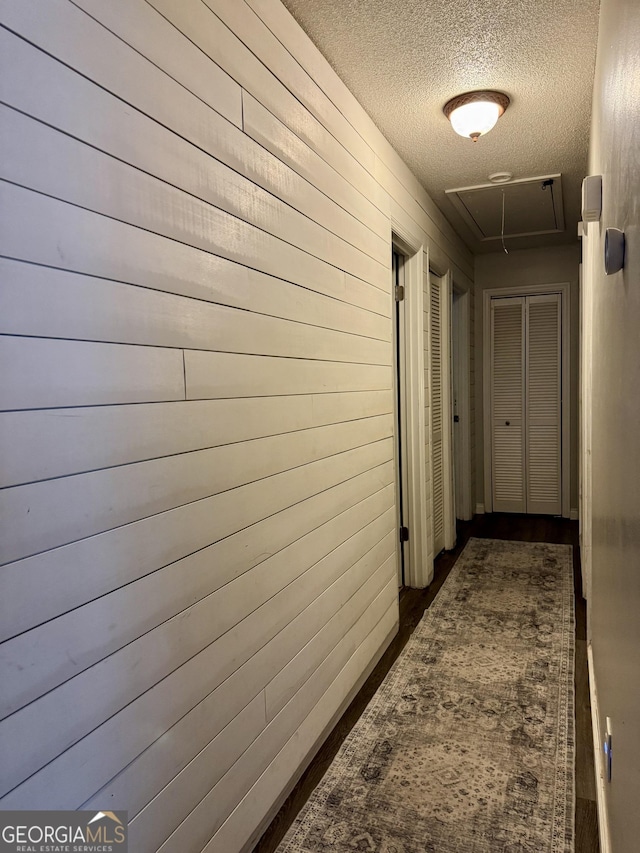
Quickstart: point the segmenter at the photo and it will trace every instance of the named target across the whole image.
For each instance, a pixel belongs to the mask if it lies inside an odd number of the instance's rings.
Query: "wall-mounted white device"
[[[602,176],[598,175],[584,177],[582,184],[582,220],[585,222],[596,221],[600,220],[602,208]]]

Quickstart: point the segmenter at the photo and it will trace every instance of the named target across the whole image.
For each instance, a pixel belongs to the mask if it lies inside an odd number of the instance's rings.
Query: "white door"
[[[451,333],[452,341],[452,398],[451,402],[453,422],[453,455],[454,504],[452,517],[463,520],[471,520],[473,516],[473,507],[471,489],[471,421],[470,398],[470,292],[454,290],[452,297]]]
[[[491,417],[492,495],[494,511],[546,514],[561,514],[561,302],[559,293],[538,296],[491,298]]]
[[[443,365],[442,336],[442,280],[437,276],[430,274],[430,348],[431,370],[431,431],[432,449],[432,491],[434,556],[438,555],[445,547],[444,523],[445,515],[443,449],[444,440],[443,425]]]
[[[525,512],[524,465],[524,440],[525,326],[525,297],[491,299],[491,412],[492,434],[491,438],[493,509],[497,512]]]
[[[452,369],[451,373],[452,381],[452,408],[453,418],[452,433],[453,437],[452,446],[453,496],[454,515],[456,519],[462,519],[464,515],[462,508],[463,498],[462,445],[462,438],[460,425],[461,399],[462,394],[460,381],[461,343],[459,339],[460,324],[459,319],[459,306],[461,298],[457,293],[453,292],[452,297]]]
[[[526,436],[525,458],[526,462],[526,512],[536,514],[562,514],[561,487],[561,303],[559,294],[544,295],[527,297],[526,312]]]

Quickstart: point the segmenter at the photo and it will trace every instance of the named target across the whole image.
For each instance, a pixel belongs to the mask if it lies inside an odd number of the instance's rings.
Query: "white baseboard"
[[[577,508],[572,508],[574,509],[570,509],[570,514],[569,518],[574,521],[579,520],[579,512]],[[485,505],[481,503],[477,503],[475,509],[475,514],[485,514]]]
[[[605,788],[607,784],[601,736],[600,716],[594,670],[592,647],[589,642],[587,649],[593,736],[597,809],[600,844],[600,853],[611,853],[611,843],[606,802]]]

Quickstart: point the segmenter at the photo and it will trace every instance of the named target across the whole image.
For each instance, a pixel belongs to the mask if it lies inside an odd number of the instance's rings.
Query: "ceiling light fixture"
[[[443,108],[444,115],[450,120],[454,131],[462,136],[470,138],[475,141],[493,128],[510,103],[509,97],[505,94],[497,91],[487,90],[481,90],[458,95],[447,102]]]

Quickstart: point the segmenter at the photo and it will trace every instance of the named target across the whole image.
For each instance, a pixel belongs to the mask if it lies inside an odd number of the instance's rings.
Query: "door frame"
[[[491,392],[490,381],[491,359],[491,299],[495,297],[520,297],[558,293],[561,297],[562,325],[562,385],[561,414],[562,420],[561,449],[562,517],[570,518],[570,410],[571,390],[570,353],[570,282],[517,286],[504,288],[488,288],[483,291],[483,417],[484,445],[483,449],[484,469],[484,504],[486,512],[493,512],[491,428]]]
[[[427,253],[423,243],[398,222],[391,220],[391,249],[404,257],[404,341],[405,443],[404,461],[406,506],[405,516],[409,530],[408,561],[405,553],[405,585],[415,588],[425,588],[433,578],[433,562],[429,555],[427,529],[428,522],[426,493],[425,402],[423,320],[424,303],[423,292],[423,280],[424,268],[428,269]],[[397,372],[394,368],[393,379],[394,413],[397,406]],[[396,546],[397,560],[400,560],[400,543],[397,537]],[[391,324],[395,326],[395,310],[391,310]],[[394,463],[398,471],[397,455]],[[394,442],[394,454],[398,453]]]
[[[592,527],[593,521],[592,435],[593,385],[592,377],[594,283],[596,276],[597,263],[601,263],[599,234],[597,223],[583,222],[582,261],[580,268],[580,372],[579,417],[580,450],[579,455],[579,498],[580,544],[582,579],[582,593],[587,601],[587,641],[591,639],[592,565],[593,541]]]
[[[396,522],[399,532],[404,527],[409,525],[408,516],[409,501],[407,475],[407,429],[406,390],[406,348],[405,301],[396,300],[392,305],[395,310],[395,322],[393,322],[394,435],[396,506]],[[411,563],[411,540],[404,541],[400,535],[397,540],[398,564],[397,562],[398,588],[404,587]],[[399,252],[394,242],[392,249],[392,287],[405,287],[405,267],[407,260],[406,256]]]

